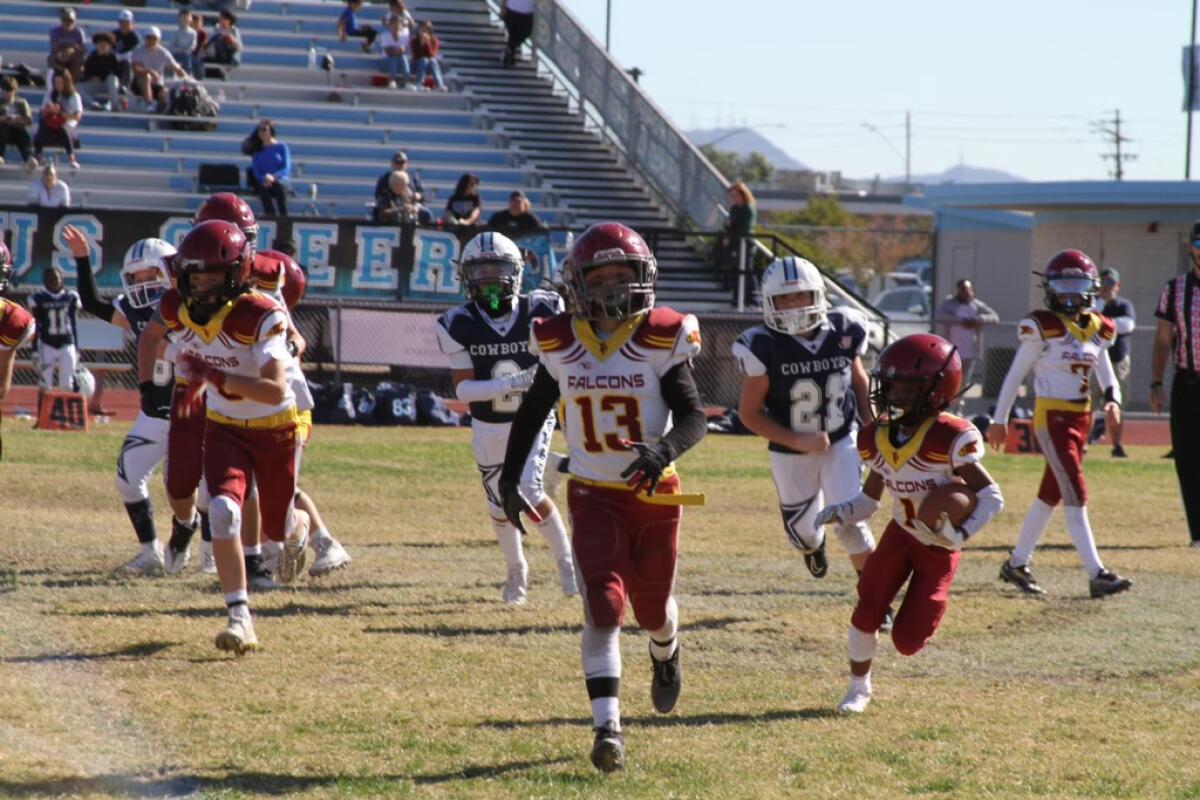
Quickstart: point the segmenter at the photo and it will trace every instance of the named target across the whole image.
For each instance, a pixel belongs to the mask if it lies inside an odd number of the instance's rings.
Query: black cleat
[[[1113,458],[1127,458],[1127,454],[1122,445],[1115,445],[1112,449],[1111,454]]]
[[[591,754],[591,759],[594,766],[602,772],[609,773],[622,769],[624,760],[622,735],[616,728],[616,722],[611,720],[600,727],[595,728],[595,738]]]
[[[680,663],[680,651],[681,647],[678,643],[672,656],[664,661],[660,661],[651,655],[653,675],[651,687],[652,704],[659,713],[670,713],[674,708],[681,692],[682,680],[682,673]]]
[[[1036,581],[1027,565],[1016,567],[1012,565],[1010,560],[1006,560],[1002,566],[999,575],[1001,580],[1016,586],[1025,594],[1037,596],[1046,595],[1045,591]]]
[[[278,589],[282,586],[274,577],[271,571],[265,564],[262,555],[245,555],[244,558],[247,581],[247,587],[259,591],[268,591]]]
[[[885,613],[883,620],[880,625],[879,632],[883,634],[891,633],[894,623],[895,614],[893,609],[890,605]]]
[[[828,564],[825,547],[825,541],[823,540],[820,546],[810,552],[804,553],[803,556],[806,565],[813,577],[819,579],[826,576],[828,569]]]
[[[1123,592],[1132,587],[1132,579],[1124,578],[1108,570],[1102,570],[1094,578],[1089,579],[1089,589],[1091,598],[1099,598]]]

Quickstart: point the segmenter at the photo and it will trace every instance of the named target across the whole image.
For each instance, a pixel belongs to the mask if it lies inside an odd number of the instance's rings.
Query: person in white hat
[[[187,74],[179,65],[167,49],[160,46],[161,32],[158,27],[152,26],[144,31],[144,41],[131,55],[131,63],[133,74],[131,91],[142,100],[147,110],[165,111],[165,76],[169,73],[176,77],[182,77]],[[155,108],[156,99],[161,107]]]

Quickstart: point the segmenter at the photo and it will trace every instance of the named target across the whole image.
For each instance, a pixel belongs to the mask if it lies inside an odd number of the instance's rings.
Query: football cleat
[[[838,712],[844,714],[861,714],[866,710],[871,700],[871,694],[869,689],[852,685],[837,707]]]
[[[1112,458],[1127,458],[1127,454],[1122,445],[1117,444],[1113,447],[1111,452]]]
[[[267,569],[273,573],[277,573],[283,551],[283,543],[267,540],[261,544],[262,563]]]
[[[249,618],[244,619],[231,616],[228,621],[226,627],[215,636],[215,644],[218,650],[231,652],[238,656],[244,655],[257,649],[258,642],[252,622]]]
[[[825,543],[824,538],[821,544],[813,550],[803,554],[804,560],[806,565],[813,577],[819,579],[826,576],[828,569],[828,560],[827,560]]]
[[[283,552],[280,559],[278,574],[280,582],[285,585],[289,585],[295,582],[307,563],[307,533],[300,541],[285,541]]]
[[[999,577],[1002,581],[1012,584],[1019,588],[1023,593],[1036,596],[1045,595],[1045,591],[1036,581],[1027,565],[1017,567],[1012,565],[1011,561],[1006,559],[1000,570]]]
[[[166,573],[170,575],[179,575],[190,561],[190,541],[195,532],[199,522],[198,516],[194,516],[195,521],[192,528],[180,523],[172,517],[172,534],[164,554],[165,568]]]
[[[246,555],[244,557],[248,588],[257,591],[270,591],[282,588],[281,584],[275,580],[273,573],[266,565],[264,559],[261,555]]]
[[[1113,572],[1103,569],[1094,577],[1089,580],[1089,589],[1091,598],[1098,598],[1123,592],[1132,587],[1132,579],[1123,578]]]
[[[886,634],[891,632],[894,624],[895,614],[893,608],[889,606],[879,627],[879,633]]]
[[[151,546],[143,546],[138,555],[117,569],[118,573],[129,576],[158,577],[163,576],[165,568],[164,555],[157,541]]]
[[[579,590],[576,578],[574,563],[570,556],[565,556],[557,562],[561,587],[564,595],[569,597],[579,595]]]
[[[309,570],[309,576],[314,577],[320,577],[351,564],[351,557],[341,544],[331,537],[324,536],[319,539],[314,540],[313,548],[317,556]]]
[[[503,602],[508,605],[524,605],[527,601],[527,577],[528,569],[526,563],[510,567],[507,572],[505,585],[502,596]]]
[[[169,575],[178,575],[184,570],[190,561],[190,548],[186,548],[180,551],[168,547],[164,554],[164,566],[165,572]]]
[[[617,729],[616,721],[610,720],[602,726],[595,728],[595,738],[591,754],[591,759],[594,766],[602,772],[609,773],[619,770],[623,767],[624,758],[622,733]]]
[[[681,647],[677,642],[675,650],[671,657],[665,660],[661,661],[651,655],[652,667],[653,674],[651,688],[651,696],[654,707],[659,713],[668,713],[673,710],[678,700],[682,685],[682,673],[680,663],[680,653]]]
[[[217,570],[214,556],[212,550],[212,542],[202,540],[199,547],[200,557],[200,572],[207,574],[215,574]]]

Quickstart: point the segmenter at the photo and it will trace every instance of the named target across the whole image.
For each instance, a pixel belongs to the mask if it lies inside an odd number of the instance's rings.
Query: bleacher
[[[388,165],[392,152],[402,149],[425,186],[428,205],[439,215],[461,172],[478,173],[485,215],[500,209],[513,189],[522,189],[546,224],[580,229],[597,220],[617,218],[643,228],[669,228],[671,219],[603,140],[585,128],[566,98],[526,61],[511,70],[499,65],[505,34],[485,0],[419,0],[408,5],[417,20],[432,20],[443,47],[440,56],[448,91],[409,91],[372,86],[381,68],[381,57],[360,52],[361,40],[337,41],[335,22],[343,4],[316,0],[254,0],[250,11],[237,13],[245,47],[241,66],[230,70],[226,80],[207,79],[204,86],[222,107],[213,131],[176,130],[172,118],[161,115],[86,110],[78,129],[80,170],[71,169],[57,152],[60,175],[71,187],[74,206],[193,211],[206,195],[196,181],[201,163],[249,164],[238,147],[260,119],[271,118],[293,154],[293,175],[289,214],[362,218],[369,213],[375,181]],[[49,31],[64,4],[35,0],[0,0],[0,53],[5,64],[21,63],[43,70]],[[725,306],[729,299],[716,286],[698,254],[676,237],[658,236],[663,298],[697,307]],[[150,0],[145,7],[133,5],[138,30],[156,24],[168,40],[176,25],[179,6],[160,0]],[[20,164],[0,165],[0,204],[24,204],[30,178]],[[84,34],[113,29],[120,3],[75,4]],[[311,48],[330,53],[336,62],[331,72],[308,68]],[[360,17],[377,28],[386,5],[368,5]],[[21,90],[34,109],[41,105],[42,90]]]

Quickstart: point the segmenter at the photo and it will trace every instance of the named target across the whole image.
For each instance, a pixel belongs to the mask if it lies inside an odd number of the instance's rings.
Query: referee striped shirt
[[[1200,371],[1200,280],[1193,269],[1167,282],[1161,294],[1154,316],[1171,324],[1175,333],[1174,362],[1178,369],[1194,372]]]

